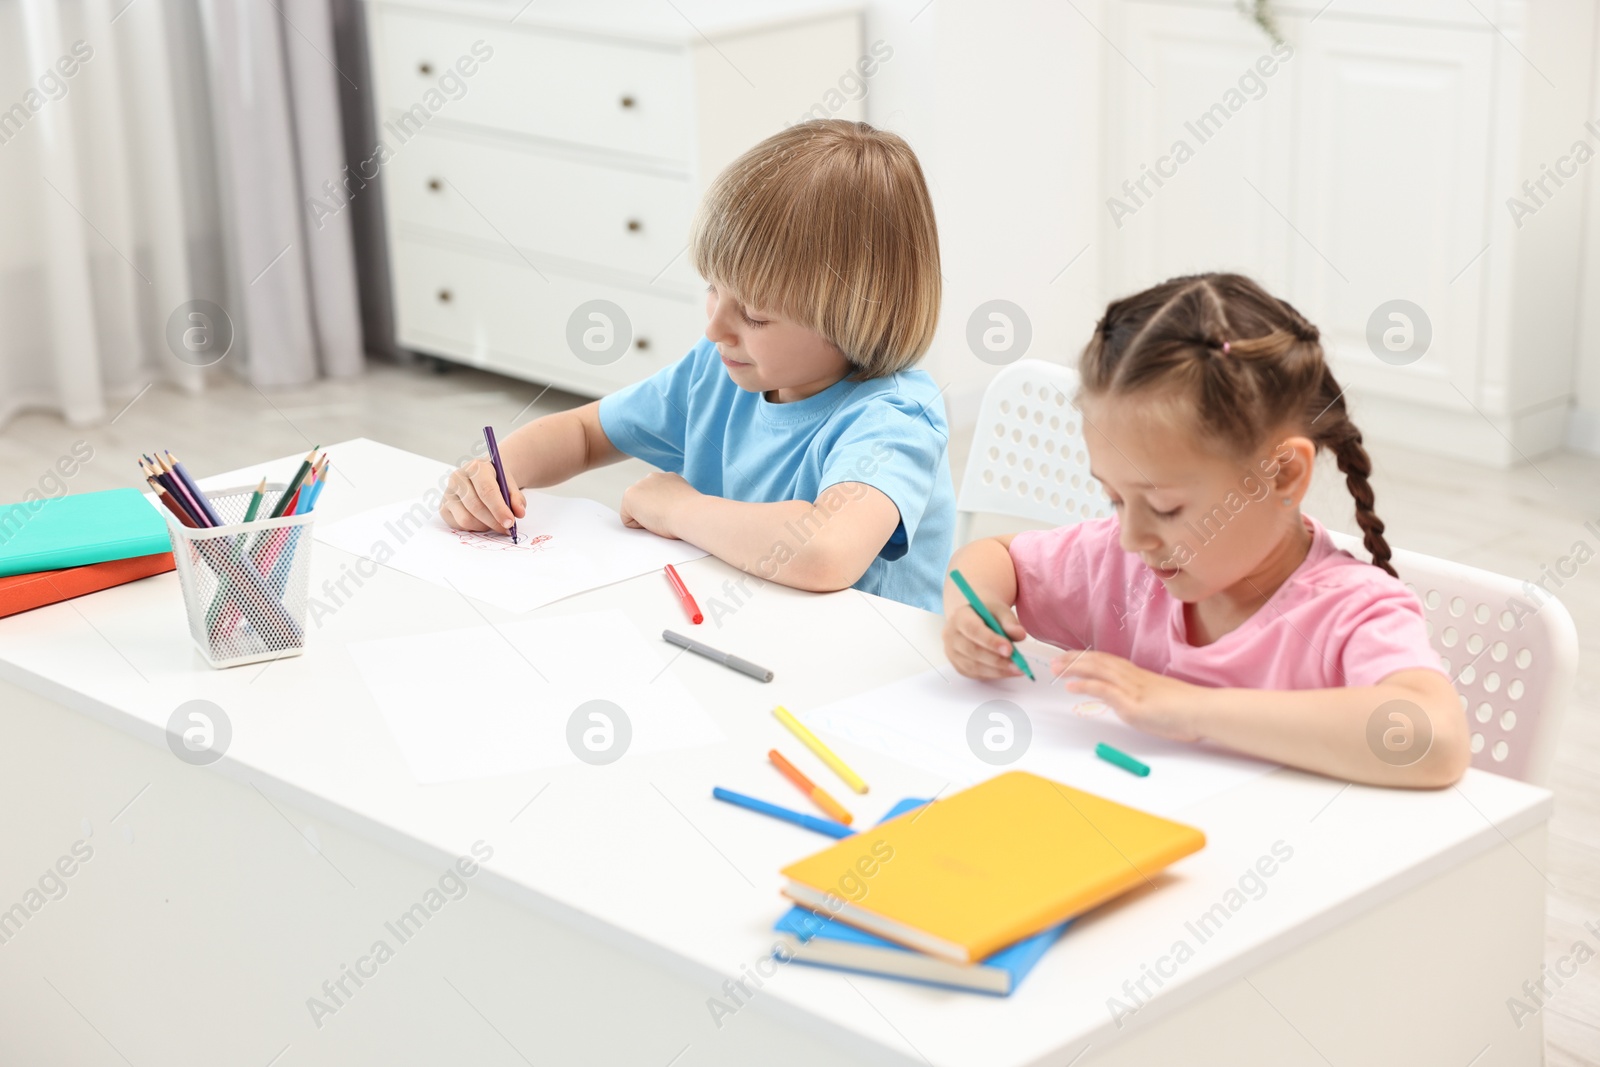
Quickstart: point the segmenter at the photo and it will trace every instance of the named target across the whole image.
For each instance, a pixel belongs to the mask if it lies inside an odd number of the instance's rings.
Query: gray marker
[[[665,641],[747,675],[763,682],[770,682],[774,677],[773,672],[741,658],[718,650],[670,630],[664,630],[662,636]]]

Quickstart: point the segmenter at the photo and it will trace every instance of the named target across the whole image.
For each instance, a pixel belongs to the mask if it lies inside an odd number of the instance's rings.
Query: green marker
[[[1147,777],[1150,773],[1150,767],[1136,759],[1104,743],[1097,743],[1094,753],[1100,758],[1124,769],[1140,777]]]
[[[953,569],[950,573],[951,579],[986,625],[996,634],[1002,637],[1007,636],[1001,626],[979,599],[959,571]],[[1013,641],[1010,659],[1030,680],[1038,680]]]

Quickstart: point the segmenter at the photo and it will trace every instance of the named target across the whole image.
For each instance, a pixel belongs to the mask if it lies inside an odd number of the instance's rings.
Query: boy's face
[[[714,283],[707,288],[707,338],[715,343],[725,368],[735,384],[748,391],[766,393],[768,401],[782,403],[805,399],[842,380],[852,369],[840,350],[812,329],[763,310],[742,305],[727,289]]]
[[[1286,430],[1272,436],[1252,457],[1224,457],[1194,441],[1186,428],[1174,424],[1168,407],[1140,397],[1104,396],[1081,400],[1085,439],[1093,474],[1117,509],[1122,549],[1137,555],[1174,598],[1193,603],[1222,592],[1242,593],[1256,576],[1274,570],[1277,559],[1305,536],[1298,506],[1309,480],[1313,452],[1310,440]]]

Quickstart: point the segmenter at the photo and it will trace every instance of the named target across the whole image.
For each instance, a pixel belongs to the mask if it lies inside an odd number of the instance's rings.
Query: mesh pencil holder
[[[188,528],[169,515],[168,527],[191,631],[198,650],[211,666],[219,668],[301,654],[304,648],[312,538],[309,532],[313,514],[258,519],[247,524],[241,522],[256,488],[251,486],[206,494],[225,524],[209,528]],[[272,483],[266,489],[258,514],[269,517],[286,486]]]

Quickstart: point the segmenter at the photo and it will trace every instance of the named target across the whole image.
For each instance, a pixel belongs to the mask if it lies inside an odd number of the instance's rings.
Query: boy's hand
[[[1023,674],[1011,660],[1012,643],[1027,636],[1011,606],[985,601],[985,606],[1005,630],[1009,640],[994,633],[970,605],[964,601],[947,616],[943,634],[946,656],[962,675],[980,680],[1016,676]]]
[[[449,526],[463,530],[505,532],[516,520],[526,517],[525,496],[507,473],[513,506],[508,508],[501,494],[494,466],[488,459],[475,459],[451,474],[440,509],[440,515]]]
[[[1137,729],[1171,740],[1194,741],[1200,737],[1193,727],[1194,716],[1208,689],[1138,667],[1125,658],[1102,651],[1065,652],[1051,661],[1052,675],[1062,678],[1066,690],[1099,699],[1112,708],[1121,719]]]
[[[639,480],[624,492],[619,515],[626,527],[646,529],[660,536],[678,539],[675,520],[681,509],[701,495],[682,476],[672,473],[654,472]]]

